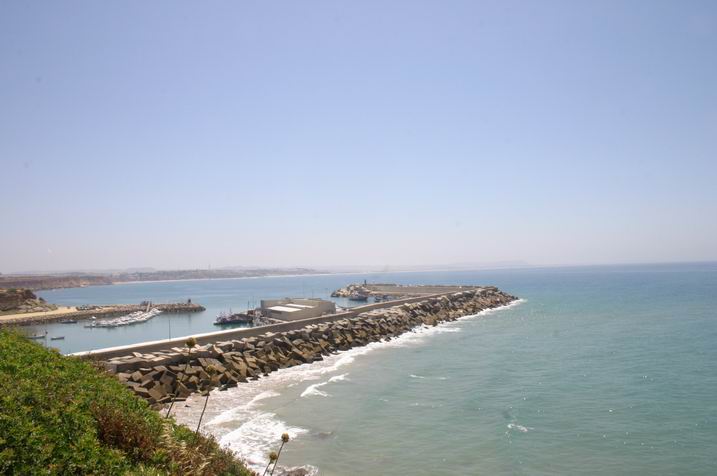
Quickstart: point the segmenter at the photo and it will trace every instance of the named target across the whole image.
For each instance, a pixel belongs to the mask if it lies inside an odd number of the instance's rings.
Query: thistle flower
[[[268,470],[271,465],[276,463],[278,459],[278,455],[275,451],[271,451],[268,456],[269,456],[269,461],[263,473],[262,472],[262,476],[265,476]]]

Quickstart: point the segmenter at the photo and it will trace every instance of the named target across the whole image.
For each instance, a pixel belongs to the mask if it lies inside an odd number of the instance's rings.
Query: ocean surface
[[[281,432],[288,431],[293,438],[281,453],[281,466],[303,466],[320,475],[384,474],[389,475],[683,474],[717,475],[717,264],[670,265],[315,276],[131,284],[40,292],[47,301],[64,304],[137,302],[146,299],[165,302],[191,298],[207,307],[207,312],[193,315],[161,315],[146,324],[119,329],[85,329],[80,325],[54,324],[33,329],[67,336],[65,340],[48,342],[68,352],[210,331],[217,311],[246,308],[248,302],[266,297],[303,296],[327,297],[331,290],[357,281],[439,284],[491,284],[520,297],[521,302],[502,308],[335,355],[321,362],[283,370],[226,392],[212,392],[202,428],[262,471],[266,453],[277,448]],[[191,426],[196,424],[204,399],[193,398],[177,407],[177,418]]]

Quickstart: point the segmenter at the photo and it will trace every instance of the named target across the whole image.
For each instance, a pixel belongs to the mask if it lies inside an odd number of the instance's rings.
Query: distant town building
[[[335,303],[320,299],[285,298],[283,299],[261,300],[261,311],[263,315],[271,318],[288,321],[317,317],[327,314],[336,313],[336,308]]]

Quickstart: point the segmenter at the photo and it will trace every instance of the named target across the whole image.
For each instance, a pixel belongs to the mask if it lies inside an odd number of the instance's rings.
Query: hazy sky
[[[546,264],[717,260],[717,2],[675,1],[330,1],[125,2],[2,1],[0,10],[0,271],[145,266],[168,268],[242,265],[423,264],[513,261]]]

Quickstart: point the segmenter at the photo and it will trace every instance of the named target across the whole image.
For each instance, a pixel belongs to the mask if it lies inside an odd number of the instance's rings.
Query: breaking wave
[[[319,396],[330,397],[329,393],[319,389],[331,383],[345,381],[348,373],[339,374],[323,380],[326,376],[354,362],[357,357],[379,349],[400,348],[421,344],[434,334],[461,332],[457,322],[490,314],[499,310],[520,304],[522,299],[505,306],[485,311],[433,326],[421,326],[390,340],[372,343],[328,356],[321,361],[278,370],[265,377],[244,383],[225,391],[212,391],[201,430],[215,435],[221,445],[234,451],[251,469],[262,472],[268,461],[267,456],[271,450],[275,450],[281,433],[288,433],[293,441],[309,434],[309,429],[291,425],[279,418],[276,413],[265,409],[272,400],[282,397],[282,391],[305,382],[322,380],[308,386],[299,397]],[[195,394],[182,405],[177,405],[175,416],[178,422],[192,426],[197,420],[205,399]],[[310,466],[303,466],[311,474],[317,474],[318,469]],[[412,378],[426,378],[418,375],[411,375]]]

